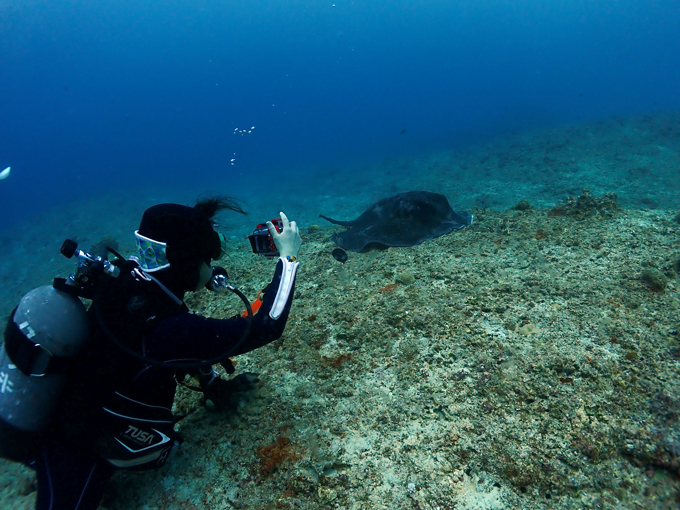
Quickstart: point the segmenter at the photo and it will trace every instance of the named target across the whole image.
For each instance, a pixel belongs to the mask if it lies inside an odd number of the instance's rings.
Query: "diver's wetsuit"
[[[103,322],[119,341],[151,358],[166,361],[199,361],[211,359],[226,353],[233,355],[245,353],[278,339],[283,333],[293,297],[296,263],[280,259],[259,311],[254,315],[248,336],[233,350],[247,328],[247,319],[236,317],[229,319],[211,319],[190,313],[184,304],[178,306],[156,283],[135,279],[128,267],[122,268],[120,278],[108,279],[100,285],[90,310],[94,337],[77,363],[75,373],[61,400],[58,413],[35,462],[38,478],[37,510],[88,510],[97,508],[105,487],[115,468],[95,452],[102,430],[106,429],[109,416],[102,410],[115,392],[148,405],[171,408],[176,388],[175,370],[150,365],[126,354],[105,336],[99,323]],[[293,263],[292,284],[286,287],[281,274],[290,269]]]

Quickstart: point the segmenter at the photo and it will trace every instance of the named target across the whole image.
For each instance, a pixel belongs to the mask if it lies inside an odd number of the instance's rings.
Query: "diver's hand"
[[[268,228],[281,257],[289,257],[297,258],[298,253],[302,242],[299,231],[295,221],[289,222],[287,216],[282,212],[279,213],[283,224],[283,229],[281,233],[278,233],[274,225],[269,220],[267,223]]]

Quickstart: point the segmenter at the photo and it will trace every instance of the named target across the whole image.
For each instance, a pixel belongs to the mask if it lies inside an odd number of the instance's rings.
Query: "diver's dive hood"
[[[218,233],[214,230],[212,219],[203,215],[198,209],[178,204],[168,203],[156,205],[146,210],[142,218],[139,229],[135,233],[139,250],[140,262],[145,270],[150,271],[168,270],[163,272],[165,281],[179,285],[182,290],[192,290],[195,285],[197,272],[201,262],[210,265],[211,261],[220,257],[221,245]]]

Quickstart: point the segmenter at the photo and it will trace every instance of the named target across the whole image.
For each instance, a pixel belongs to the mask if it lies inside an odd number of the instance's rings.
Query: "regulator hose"
[[[227,288],[242,300],[246,307],[248,312],[246,329],[237,343],[229,350],[218,356],[208,360],[193,362],[174,362],[164,361],[148,357],[136,351],[122,343],[104,322],[98,304],[94,301],[91,306],[93,310],[98,323],[107,338],[117,347],[127,354],[134,358],[144,362],[150,365],[177,370],[185,370],[189,371],[213,365],[222,361],[235,353],[249,335],[251,327],[251,323],[253,315],[252,308],[248,300],[244,294],[233,286]]]

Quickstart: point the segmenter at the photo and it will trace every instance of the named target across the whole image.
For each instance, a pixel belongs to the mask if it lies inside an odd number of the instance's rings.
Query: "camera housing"
[[[279,256],[278,250],[270,233],[266,223],[260,223],[255,228],[252,235],[248,236],[249,241],[250,241],[253,253],[268,257],[275,257]],[[283,223],[281,218],[278,218],[270,220],[280,234],[283,229]]]

